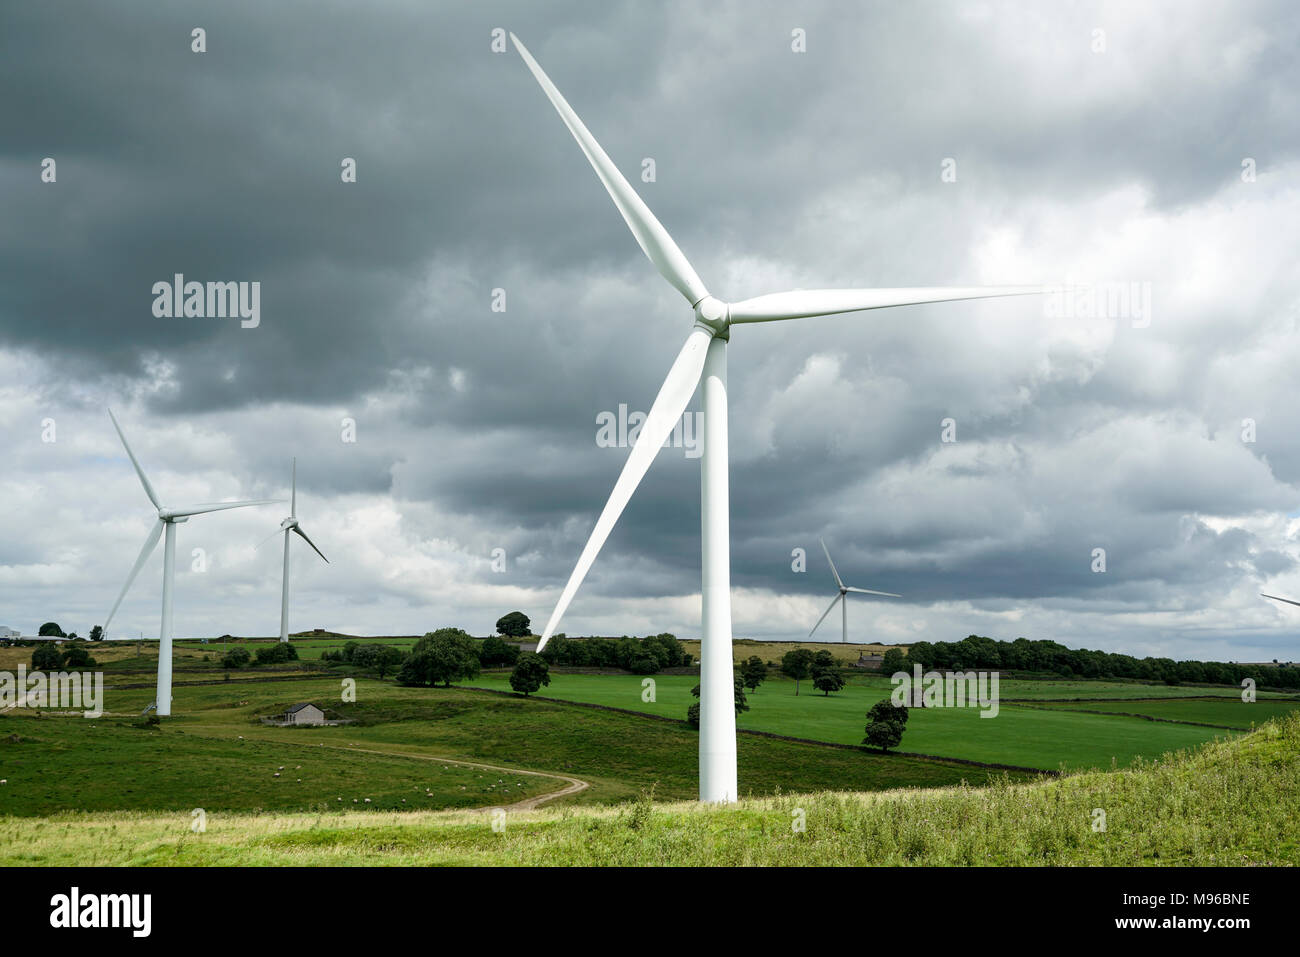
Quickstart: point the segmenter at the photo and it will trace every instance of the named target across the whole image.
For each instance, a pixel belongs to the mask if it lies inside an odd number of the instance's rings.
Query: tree
[[[828,650],[822,649],[815,653],[811,667],[811,675],[815,688],[822,691],[827,696],[833,691],[840,691],[846,683],[842,675],[837,661]]]
[[[512,611],[498,620],[496,624],[497,632],[502,635],[519,638],[527,637],[530,633],[530,618],[520,611]]]
[[[406,657],[405,653],[394,646],[382,645],[377,647],[374,666],[380,678],[386,678],[388,674],[400,666]]]
[[[102,626],[96,625],[92,627],[89,635],[90,641],[102,641],[104,638],[104,634]]]
[[[62,655],[53,642],[40,642],[34,650],[32,656],[32,668],[36,671],[50,672],[59,670],[62,666]]]
[[[838,668],[834,668],[821,671],[814,675],[813,680],[814,687],[826,696],[833,692],[837,692],[845,686],[846,682]]]
[[[887,697],[877,702],[867,713],[868,723],[865,728],[866,736],[863,743],[888,751],[892,747],[896,747],[900,743],[908,718],[908,708],[904,705],[896,705]]]
[[[737,717],[744,712],[750,710],[744,690],[743,681],[740,675],[736,674],[733,679],[734,685],[734,706]],[[696,702],[689,706],[687,716],[688,723],[697,730],[700,726],[700,703]],[[698,683],[690,692],[698,699],[701,693],[701,687]]]
[[[42,624],[39,629],[38,635],[42,637],[56,637],[61,638],[66,637],[64,632],[57,623],[51,621]]]
[[[805,648],[799,648],[786,653],[782,659],[781,669],[784,674],[796,681],[796,697],[799,693],[799,682],[812,676],[812,666],[814,659],[813,653]]]
[[[757,688],[768,676],[768,667],[759,656],[752,656],[741,664],[739,671],[744,685],[752,694]]]
[[[543,657],[533,652],[523,652],[519,657],[510,676],[510,686],[517,692],[521,692],[526,696],[549,684],[549,666]]]
[[[891,675],[896,673],[908,671],[909,669],[907,657],[901,649],[896,647],[887,649],[884,654],[881,667],[882,673]]]
[[[477,677],[480,672],[480,664],[475,641],[460,628],[444,628],[427,634],[416,642],[411,654],[404,663],[397,676],[397,681],[402,684],[413,685],[434,685],[440,683],[447,687],[454,681]]]
[[[483,667],[511,666],[515,664],[519,658],[520,650],[517,646],[508,643],[496,636],[488,636],[481,644],[478,651],[480,662]]]

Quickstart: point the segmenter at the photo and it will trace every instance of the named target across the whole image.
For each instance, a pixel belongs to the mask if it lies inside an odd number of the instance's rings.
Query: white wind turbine
[[[164,716],[171,715],[172,633],[173,618],[172,595],[174,578],[175,526],[186,521],[193,515],[248,506],[271,504],[276,500],[243,501],[200,504],[175,508],[163,506],[137,460],[110,408],[109,415],[140,480],[146,494],[157,512],[157,518],[103,627],[105,632],[131,585],[154,550],[165,529],[162,603],[156,706],[157,714]]]
[[[537,650],[545,647],[615,523],[697,388],[702,383],[701,527],[702,531],[702,620],[699,796],[705,802],[729,802],[737,799],[737,781],[729,568],[729,505],[726,348],[731,325],[827,315],[902,305],[1039,293],[1042,287],[891,288],[789,291],[726,304],[710,294],[672,238],[625,179],[522,43],[511,33],[514,46],[583,151],[644,252],[664,278],[680,292],[694,311],[694,324],[654,402],[610,496],[545,628]]]
[[[280,529],[284,536],[282,586],[282,598],[280,624],[280,642],[289,641],[288,630],[289,577],[290,563],[290,533],[296,533],[328,564],[328,560],[301,528],[296,515],[296,458],[294,458],[292,468],[291,515],[280,523]]]
[[[809,633],[809,639],[834,608],[837,602],[841,604],[842,616],[842,642],[847,644],[847,594],[850,592],[890,597],[902,597],[901,595],[865,589],[844,585],[834,565],[824,540],[819,539],[827,558],[838,589],[838,594]]]

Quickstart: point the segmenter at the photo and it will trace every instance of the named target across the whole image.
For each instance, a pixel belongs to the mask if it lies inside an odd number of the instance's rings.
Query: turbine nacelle
[[[708,295],[695,304],[694,311],[697,325],[704,327],[714,335],[725,339],[729,339],[730,312],[729,305],[713,296]]]

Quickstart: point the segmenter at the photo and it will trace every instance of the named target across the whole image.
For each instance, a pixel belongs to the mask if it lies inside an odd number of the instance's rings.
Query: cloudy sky
[[[318,3],[8,4],[0,15],[0,192],[0,622],[27,632],[48,618],[84,633],[107,615],[154,516],[104,411],[111,405],[165,504],[288,495],[291,457],[298,456],[300,519],[332,564],[295,549],[291,627],[392,635],[454,624],[480,634],[515,607],[544,623],[628,452],[597,443],[599,415],[647,409],[692,323],[688,307],[647,261],[515,50],[493,51],[494,29],[517,33],[674,237],[715,296],[733,301],[786,288],[1034,283],[1131,284],[1150,291],[1150,316],[1061,316],[1035,298],[957,303],[738,327],[730,340],[732,565],[736,636],[800,638],[835,594],[817,539],[824,535],[847,583],[907,596],[851,605],[850,639],[892,641],[1025,636],[1131,653],[1247,660],[1297,657],[1300,609],[1264,601],[1258,591],[1300,597],[1300,278],[1294,260],[1300,234],[1300,19],[1288,3],[730,3]],[[574,633],[699,635],[699,462],[686,447],[662,451],[560,626]],[[287,512],[279,505],[198,517],[178,528],[177,634],[274,634],[280,585],[278,541],[256,548]],[[261,320],[154,316],[152,286],[179,273],[194,281],[260,282]],[[119,610],[113,634],[158,633],[161,548]],[[342,183],[343,158],[356,160],[356,183]],[[192,51],[194,27],[206,30],[206,53]]]

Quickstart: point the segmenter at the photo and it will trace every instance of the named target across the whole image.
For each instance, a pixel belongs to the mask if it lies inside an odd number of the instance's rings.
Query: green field
[[[1,813],[28,815],[60,811],[110,809],[339,810],[369,796],[373,809],[400,807],[403,798],[422,807],[484,806],[561,788],[562,782],[429,768],[429,756],[581,777],[592,787],[565,802],[594,803],[626,800],[653,786],[662,798],[686,800],[696,796],[698,735],[683,723],[459,689],[417,689],[361,678],[355,705],[340,702],[340,680],[315,678],[291,681],[237,681],[175,688],[174,715],[155,730],[141,729],[135,713],[153,698],[151,687],[106,692],[111,714],[93,721],[73,716],[40,716],[24,708],[0,717]],[[800,789],[934,787],[989,781],[991,773],[978,767],[746,737],[739,744],[741,793],[760,795]],[[309,699],[357,722],[337,727],[285,728],[262,725],[256,718]]]
[[[188,815],[132,812],[58,815],[41,819],[0,816],[0,865],[498,865],[750,866],[838,865],[1300,865],[1300,848],[1295,823],[1300,813],[1300,715],[1292,714],[1252,734],[1118,772],[1096,772],[1027,784],[868,794],[796,794],[746,801],[726,809],[693,804],[656,805],[645,799],[618,807],[510,812],[499,831],[483,813],[426,811],[283,815],[213,814],[204,834],[191,833]],[[1106,811],[1106,829],[1093,829],[1097,808]]]
[[[1197,722],[1227,727],[1247,729],[1271,719],[1288,714],[1300,707],[1300,700],[1263,699],[1247,704],[1238,698],[1210,699],[1143,699],[1119,701],[1059,702],[1043,702],[1042,707],[1063,710],[1084,709],[1117,713],[1135,714],[1170,720]]]
[[[1234,732],[1196,726],[1147,722],[1140,718],[1099,715],[1004,704],[996,718],[980,718],[978,709],[912,709],[901,749],[909,752],[1047,770],[1121,767],[1139,757],[1151,759],[1165,752],[1193,746]],[[873,677],[857,679],[842,691],[828,697],[812,692],[807,681],[797,697],[793,681],[780,678],[768,680],[748,699],[752,709],[739,717],[737,727],[841,744],[861,744],[867,709],[889,694],[888,680]],[[655,676],[655,702],[642,701],[644,678],[628,675],[555,674],[543,693],[548,697],[593,703],[680,718],[694,699],[689,690],[699,681],[695,676]],[[474,681],[475,686],[508,689],[508,675],[489,672]],[[1001,693],[1010,697],[1005,685],[1040,684],[1044,682],[1005,682]],[[1153,686],[1144,686],[1148,696]]]

